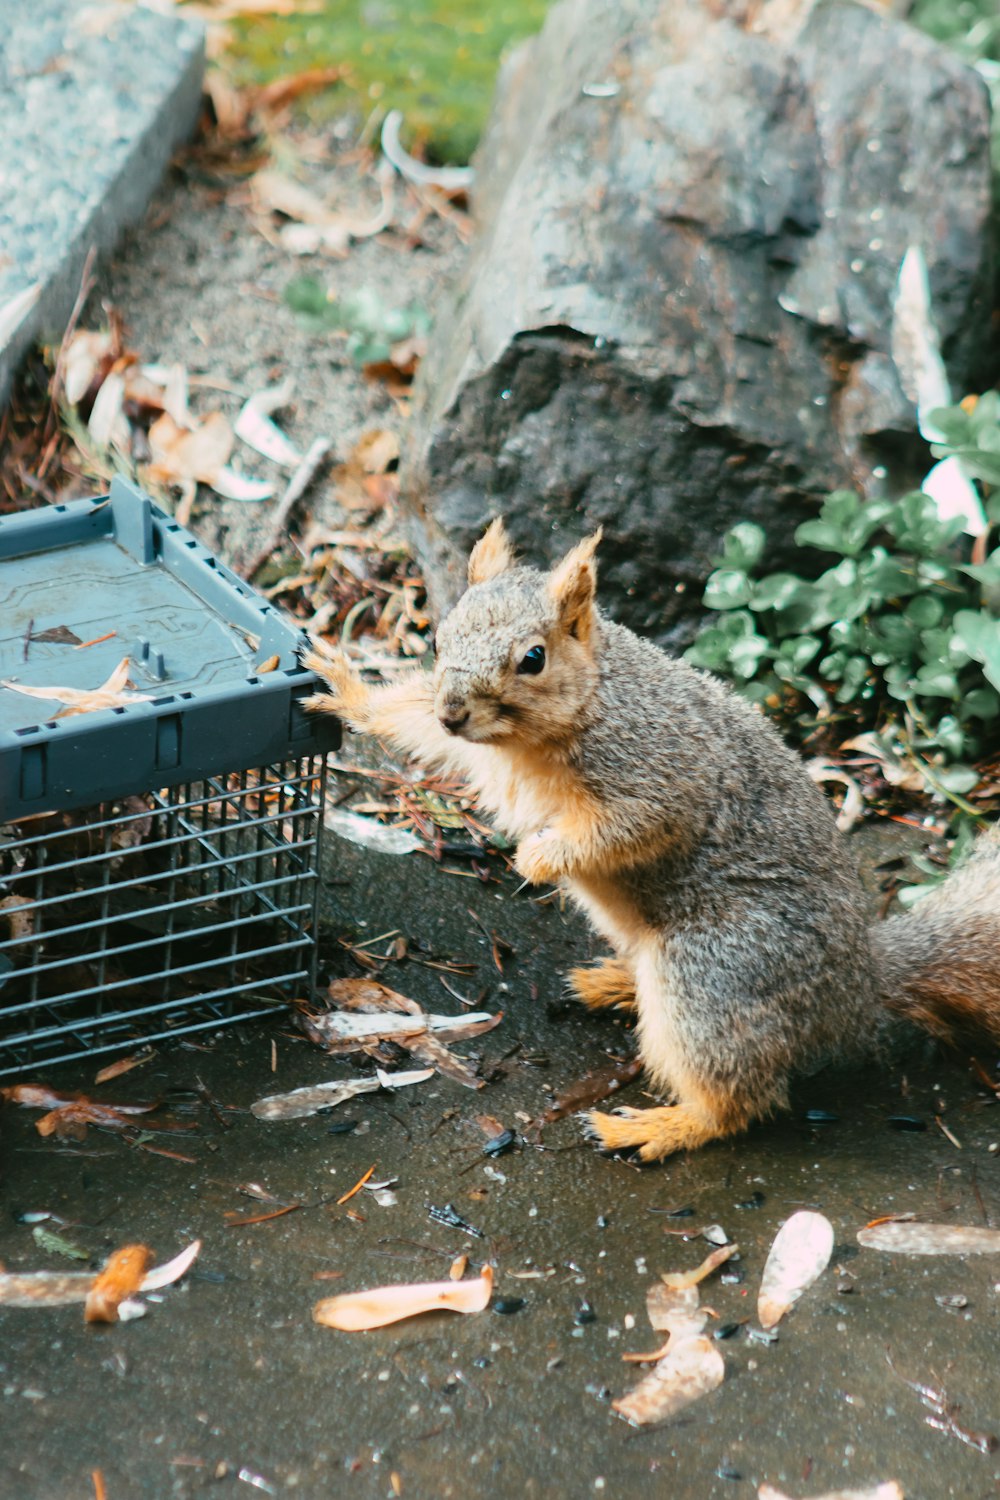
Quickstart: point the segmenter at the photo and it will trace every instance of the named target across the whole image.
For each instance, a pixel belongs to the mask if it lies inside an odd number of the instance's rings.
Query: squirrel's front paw
[[[343,651],[312,647],[301,655],[302,664],[322,679],[330,692],[314,694],[304,701],[306,708],[339,714],[356,728],[364,727],[370,692]]]
[[[515,870],[533,884],[551,884],[557,882],[566,872],[565,854],[563,846],[552,830],[544,829],[522,841],[518,846],[514,861]]]

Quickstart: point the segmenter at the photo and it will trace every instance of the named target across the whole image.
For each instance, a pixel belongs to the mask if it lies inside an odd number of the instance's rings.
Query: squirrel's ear
[[[603,535],[600,527],[595,533],[578,543],[549,574],[549,590],[557,604],[562,625],[568,632],[585,643],[589,640],[593,622],[593,609],[596,590],[596,569],[594,555]]]
[[[487,581],[498,576],[512,567],[515,560],[514,553],[504,527],[502,518],[498,517],[491,524],[470,554],[468,566],[468,583],[473,585]]]

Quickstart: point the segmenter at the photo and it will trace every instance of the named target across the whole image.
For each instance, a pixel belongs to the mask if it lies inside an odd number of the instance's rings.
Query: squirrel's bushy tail
[[[964,1033],[985,1032],[1000,1042],[1000,828],[999,824],[977,839],[970,857],[936,889],[905,912],[876,925],[871,934],[882,1000],[889,1012],[912,1021],[944,1041],[953,1042]]]

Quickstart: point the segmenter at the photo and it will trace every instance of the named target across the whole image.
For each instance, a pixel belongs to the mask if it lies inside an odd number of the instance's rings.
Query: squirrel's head
[[[600,540],[600,531],[579,543],[548,574],[518,565],[502,522],[495,520],[474,548],[468,564],[469,587],[437,631],[435,678],[435,710],[442,725],[452,734],[473,742],[498,743],[509,738],[533,744],[556,743],[569,737],[597,683],[594,552]]]

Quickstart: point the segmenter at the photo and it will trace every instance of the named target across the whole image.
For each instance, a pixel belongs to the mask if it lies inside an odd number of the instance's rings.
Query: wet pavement
[[[873,1216],[903,1212],[950,1223],[998,1223],[1000,1116],[960,1059],[945,1059],[921,1043],[877,1068],[825,1071],[799,1085],[792,1116],[649,1170],[595,1154],[571,1118],[546,1129],[543,1140],[490,1160],[473,1116],[484,1113],[519,1131],[562,1088],[630,1049],[626,1022],[587,1015],[562,1001],[561,971],[598,949],[578,917],[515,887],[444,873],[423,856],[379,856],[330,838],[323,955],[329,974],[358,972],[338,943],[398,929],[433,952],[476,963],[475,974],[444,977],[480,1008],[505,1012],[498,1029],[455,1050],[481,1054],[494,1080],[477,1093],[438,1077],[397,1094],[366,1095],[309,1119],[263,1124],[247,1112],[258,1096],[353,1073],[349,1060],[328,1060],[280,1018],[159,1049],[151,1064],[94,1090],[96,1064],[50,1069],[47,1082],[112,1100],[137,1100],[203,1083],[223,1108],[227,1131],[206,1106],[179,1098],[176,1118],[198,1129],[163,1141],[195,1164],[150,1154],[93,1129],[82,1144],[40,1140],[30,1111],[6,1109],[0,1139],[0,1260],[11,1270],[75,1268],[38,1247],[19,1213],[49,1209],[73,1226],[60,1231],[101,1260],[114,1246],[142,1240],[164,1261],[197,1235],[205,1247],[187,1284],[163,1292],[140,1322],[85,1327],[80,1307],[0,1311],[0,1494],[21,1500],[84,1500],[100,1470],[108,1500],[211,1494],[385,1497],[752,1497],[764,1480],[798,1498],[896,1477],[911,1500],[1000,1494],[1000,1461],[926,1425],[920,1398],[898,1376],[941,1386],[975,1432],[1000,1432],[1000,1382],[996,1381],[1000,1257],[911,1259],[858,1249],[855,1231]],[[693,1268],[709,1249],[699,1230],[718,1222],[741,1245],[740,1282],[714,1275],[701,1290],[719,1325],[748,1322],[724,1342],[725,1384],[667,1425],[636,1432],[609,1409],[640,1374],[621,1354],[656,1347],[645,1314],[645,1291],[661,1271]],[[392,1282],[441,1278],[459,1253],[496,1266],[496,1297],[524,1301],[518,1312],[430,1316],[370,1334],[338,1333],[313,1325],[310,1311],[320,1296]],[[833,1221],[837,1244],[830,1267],[765,1344],[751,1339],[756,1291],[766,1252],[780,1223],[801,1206],[818,1207]],[[459,1011],[436,970],[407,960],[386,966],[383,981],[437,1010]],[[229,1228],[226,1212],[250,1217],[269,1208],[237,1192],[248,1181],[304,1207],[268,1222]],[[369,1192],[335,1203],[373,1165],[374,1180],[397,1179],[395,1205],[381,1207]],[[450,1204],[483,1238],[431,1221],[428,1206]],[[509,946],[502,977],[470,909]],[[891,1127],[894,1114],[924,1121],[923,1131]],[[641,1080],[619,1097],[644,1103]],[[359,1122],[354,1133],[332,1133],[345,1119]]]

